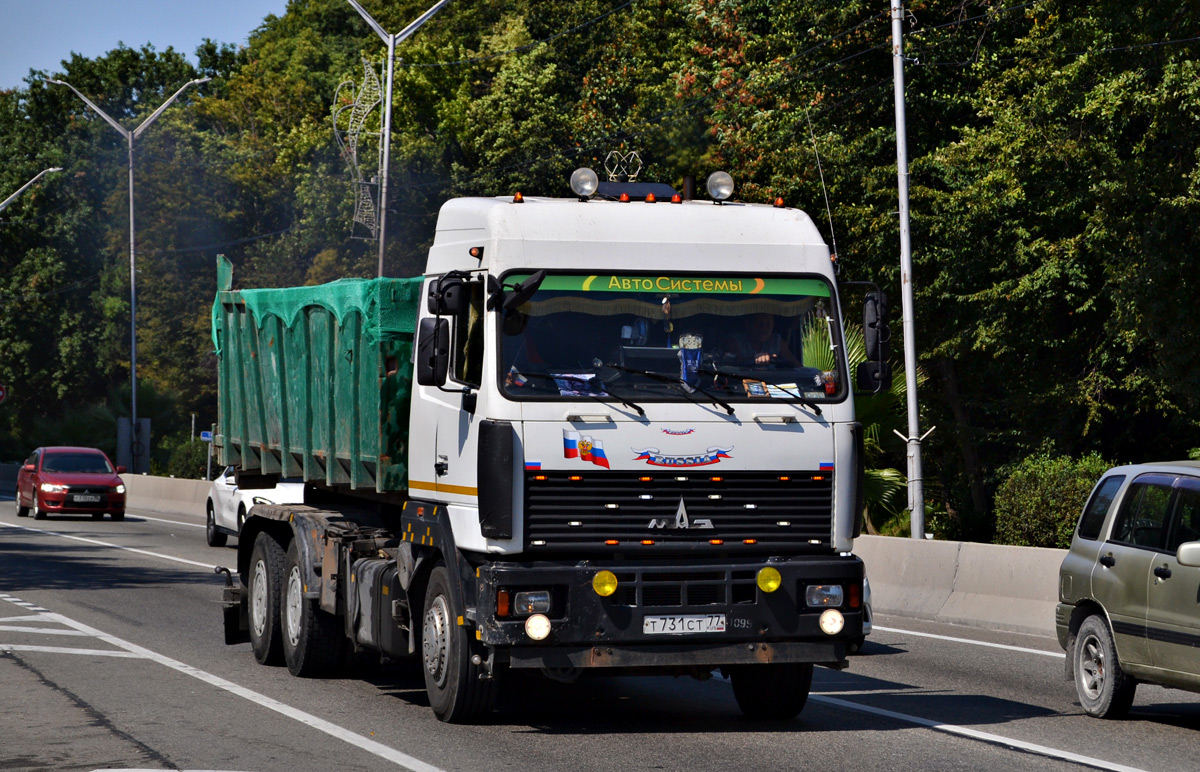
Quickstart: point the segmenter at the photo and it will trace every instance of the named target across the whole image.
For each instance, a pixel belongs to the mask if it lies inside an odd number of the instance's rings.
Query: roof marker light
[[[657,199],[654,193],[646,193],[645,199],[645,203],[656,203]]]
[[[676,204],[681,204],[683,201],[682,195],[675,193],[671,198],[671,203]]]
[[[524,198],[522,192],[515,192],[512,203],[524,203]]]
[[[775,197],[773,205],[776,208],[785,208],[784,200],[782,197]]]
[[[630,202],[630,197],[627,192],[622,192],[620,195],[618,200],[621,202]]]

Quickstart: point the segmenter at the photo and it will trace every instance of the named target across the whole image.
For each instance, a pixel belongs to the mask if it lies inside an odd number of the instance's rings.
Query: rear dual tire
[[[287,550],[284,577],[285,584],[281,596],[282,648],[287,667],[292,675],[303,677],[324,675],[339,667],[344,657],[346,640],[340,628],[338,618],[320,610],[318,600],[306,598],[305,575],[296,541],[294,539]]]
[[[249,570],[248,601],[248,618],[251,643],[256,661],[264,665],[277,665],[283,663],[283,647],[280,626],[280,589],[283,579],[283,567],[286,556],[280,544],[267,532],[258,533],[251,555]]]

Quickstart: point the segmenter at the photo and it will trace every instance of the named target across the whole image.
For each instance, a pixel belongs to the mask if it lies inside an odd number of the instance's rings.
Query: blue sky
[[[62,71],[61,62],[75,52],[93,59],[117,47],[119,42],[136,49],[149,42],[160,52],[171,46],[195,64],[194,51],[206,36],[222,43],[246,44],[249,35],[268,14],[283,16],[288,0],[0,0],[0,89],[23,87],[30,68],[58,72]]]

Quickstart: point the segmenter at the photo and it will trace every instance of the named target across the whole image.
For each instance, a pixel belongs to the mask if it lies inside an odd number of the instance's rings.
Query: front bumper
[[[483,644],[503,651],[512,667],[635,668],[639,667],[710,666],[772,662],[808,663],[842,666],[848,643],[863,634],[863,565],[857,557],[804,557],[674,563],[662,561],[621,562],[585,561],[569,564],[490,563],[478,568],[477,638]],[[534,642],[525,632],[525,616],[497,617],[497,591],[517,592],[546,589],[551,591],[550,636]],[[843,628],[834,636],[821,631],[820,617],[825,608],[807,608],[803,599],[806,585],[835,584],[844,587]],[[647,632],[646,617],[722,615],[723,631],[660,635]],[[592,587],[592,578],[601,570],[611,570],[619,579],[616,593],[601,598]],[[778,570],[783,580],[778,590],[768,594],[756,585],[757,571],[767,565]]]
[[[103,514],[124,513],[126,506],[126,494],[116,494],[112,493],[100,494],[100,502],[77,503],[73,494],[67,493],[48,493],[40,490],[36,495],[39,509],[48,514]]]

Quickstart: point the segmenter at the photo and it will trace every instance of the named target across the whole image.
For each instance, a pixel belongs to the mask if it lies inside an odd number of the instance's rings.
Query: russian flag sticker
[[[564,458],[577,458],[580,456],[579,447],[580,436],[578,432],[564,429],[563,432]]]
[[[834,469],[834,464],[831,462],[819,462],[819,470],[832,472]]]
[[[525,460],[525,470],[541,470],[541,460]]]

